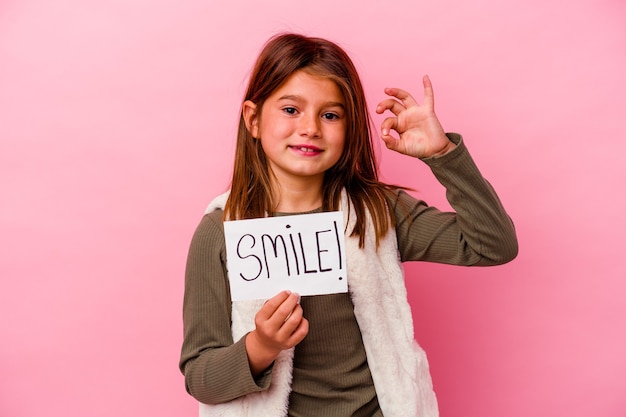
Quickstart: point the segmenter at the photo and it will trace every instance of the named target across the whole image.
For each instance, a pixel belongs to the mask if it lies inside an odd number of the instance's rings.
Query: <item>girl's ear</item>
[[[250,100],[246,100],[243,104],[242,109],[242,113],[245,124],[247,129],[254,138],[258,138],[259,129],[258,126],[258,118],[257,105]]]

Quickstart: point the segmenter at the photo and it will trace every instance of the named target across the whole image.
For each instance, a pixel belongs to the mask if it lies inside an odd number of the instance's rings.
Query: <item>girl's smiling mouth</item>
[[[287,147],[299,153],[309,155],[316,155],[321,153],[322,151],[323,150],[315,146],[309,145],[290,145]]]

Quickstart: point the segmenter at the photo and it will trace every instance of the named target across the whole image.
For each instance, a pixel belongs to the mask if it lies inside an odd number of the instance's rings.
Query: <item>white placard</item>
[[[346,267],[343,216],[342,211],[251,219],[224,222],[228,271],[232,301],[271,298],[282,290],[288,290],[303,295],[315,295],[348,292]]]

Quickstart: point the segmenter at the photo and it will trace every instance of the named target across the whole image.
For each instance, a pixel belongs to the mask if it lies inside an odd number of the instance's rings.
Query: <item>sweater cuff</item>
[[[434,156],[423,158],[419,158],[424,162],[431,167],[436,167],[441,166],[455,159],[459,156],[465,154],[467,151],[461,134],[450,132],[445,134],[450,141],[457,145],[454,149],[447,153],[443,155],[439,156]]]
[[[247,376],[245,384],[246,386],[246,391],[252,392],[265,391],[270,387],[273,364],[272,364],[261,374],[255,378],[247,365]],[[245,346],[245,337],[243,337],[235,343],[237,351],[237,355],[239,355],[241,363],[248,363],[248,358]]]

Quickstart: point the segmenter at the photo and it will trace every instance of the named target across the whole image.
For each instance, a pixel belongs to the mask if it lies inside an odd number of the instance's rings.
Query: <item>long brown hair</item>
[[[351,235],[359,237],[359,246],[364,246],[366,210],[371,214],[377,243],[394,223],[394,217],[390,215],[387,194],[391,186],[378,181],[378,171],[372,144],[371,123],[361,82],[353,63],[345,51],[334,43],[324,39],[288,33],[278,35],[270,39],[261,52],[252,71],[244,101],[249,100],[256,104],[259,119],[265,100],[297,70],[303,70],[313,75],[325,77],[335,82],[341,90],[346,102],[346,118],[347,122],[346,137],[343,154],[335,165],[325,172],[322,190],[323,196],[323,211],[338,211],[341,193],[344,187],[354,207],[357,220]],[[230,195],[224,209],[224,218],[239,219],[262,217],[272,212],[275,205],[272,199],[270,177],[266,157],[259,141],[252,137],[245,124],[242,113],[239,125]]]

